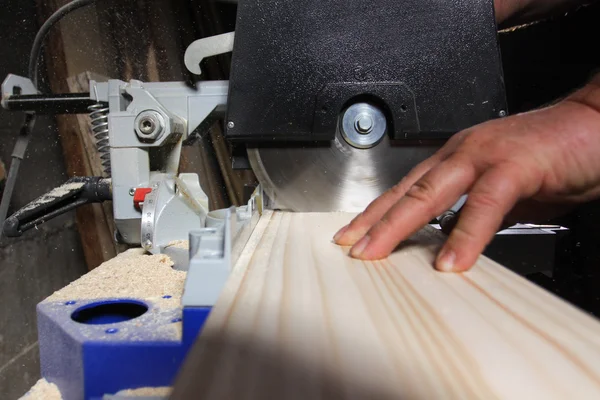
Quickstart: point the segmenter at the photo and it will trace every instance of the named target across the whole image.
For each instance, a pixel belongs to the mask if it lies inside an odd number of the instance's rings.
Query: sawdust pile
[[[170,395],[172,389],[169,387],[143,387],[145,388],[132,389],[124,390],[117,393],[117,395],[126,396],[136,397],[140,396],[147,396],[166,397]]]
[[[44,379],[39,379],[36,383],[26,394],[22,396],[19,400],[62,400],[61,394],[58,388],[55,384],[49,382]]]
[[[45,302],[64,301],[75,299],[91,299],[117,297],[150,298],[166,295],[172,296],[172,300],[178,300],[182,297],[186,272],[172,269],[173,262],[167,255],[147,255],[143,249],[131,249],[106,262],[67,286],[57,291],[46,299]]]

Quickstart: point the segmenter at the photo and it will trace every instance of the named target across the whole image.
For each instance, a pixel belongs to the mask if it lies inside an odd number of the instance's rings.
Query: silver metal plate
[[[358,149],[348,144],[338,131],[335,140],[322,146],[294,147],[257,147],[248,149],[250,163],[265,192],[273,202],[270,208],[303,212],[320,212],[337,211],[360,212],[372,201],[403,178],[415,165],[429,157],[439,148],[441,144],[406,142],[391,142],[387,136],[377,145],[368,149]]]

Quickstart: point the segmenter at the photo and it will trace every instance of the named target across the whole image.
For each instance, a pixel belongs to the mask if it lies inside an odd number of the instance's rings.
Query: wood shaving
[[[118,392],[117,395],[138,397],[139,396],[156,396],[161,397],[159,396],[165,397],[170,395],[172,388],[168,387],[146,387],[142,388],[134,389],[129,389]]]
[[[53,383],[48,382],[44,379],[39,379],[36,383],[26,394],[22,396],[19,400],[62,400],[61,394],[57,386]]]
[[[73,182],[71,183],[62,185],[52,190],[39,198],[35,200],[30,204],[22,209],[21,211],[27,211],[36,208],[41,205],[53,201],[57,198],[64,196],[72,192],[72,191],[81,189],[85,184],[84,182]]]
[[[106,262],[95,269],[63,288],[55,292],[43,302],[67,301],[75,299],[94,299],[118,297],[128,297],[148,299],[167,295],[172,297],[173,303],[178,304],[183,292],[186,272],[172,269],[173,263],[167,255],[147,255],[143,249],[131,249]]]

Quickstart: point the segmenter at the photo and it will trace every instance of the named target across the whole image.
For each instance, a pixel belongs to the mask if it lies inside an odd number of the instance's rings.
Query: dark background
[[[18,241],[5,239],[0,244],[0,379],[1,398],[19,398],[39,377],[35,304],[87,271],[73,215],[69,214],[41,226],[38,231],[31,231]],[[549,103],[583,85],[600,66],[600,3],[593,6],[512,32],[500,34],[500,39],[510,113],[526,111]],[[600,315],[600,209],[595,202],[584,206],[557,221],[571,230],[559,240],[554,277],[536,276],[531,279],[596,316]],[[168,4],[173,14],[170,23],[177,25],[178,36],[172,44],[182,52],[189,43],[197,38],[234,29],[235,3],[219,1],[216,12],[207,13],[206,1],[171,1],[155,0],[125,2],[111,1],[99,2],[98,9],[103,8],[113,21],[127,15],[142,19],[139,24],[128,25],[126,29],[110,28],[98,52],[105,52],[108,45],[121,42],[120,51],[131,51],[130,57],[143,59],[136,46],[127,47],[128,37],[144,37],[149,16],[138,10],[147,10],[149,2],[160,8]],[[67,179],[54,118],[39,118],[27,158],[23,164],[12,206],[13,211]],[[30,47],[38,27],[35,0],[4,0],[0,14],[0,80],[8,73],[25,75]],[[16,133],[24,116],[0,111],[0,159],[8,164]],[[114,69],[116,79],[123,68],[134,68],[129,73],[138,79],[149,79],[133,66],[120,66],[124,54],[114,51],[105,57],[104,64]],[[227,78],[230,57],[225,55],[210,61],[207,70],[211,78]],[[171,79],[185,79],[190,77],[165,57],[163,70],[170,70]],[[81,19],[80,30],[88,29],[82,13],[75,13],[67,18]],[[515,258],[532,249],[514,247]]]
[[[500,40],[510,114],[526,111],[551,103],[584,85],[594,73],[600,72],[600,2],[551,20],[531,25],[526,28],[500,34]],[[600,202],[594,202],[582,206],[555,222],[569,228],[570,232],[559,240],[557,249],[555,271],[552,280],[539,274],[531,279],[562,297],[596,316],[600,316]],[[514,248],[515,257],[532,249]]]

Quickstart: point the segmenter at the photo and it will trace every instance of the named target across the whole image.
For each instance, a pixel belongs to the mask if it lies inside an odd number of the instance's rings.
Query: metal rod
[[[70,93],[66,94],[41,95],[39,94],[31,95],[12,95],[2,100],[2,105],[5,109],[13,111],[32,111],[41,114],[81,114],[88,113],[88,107],[96,103],[96,101],[90,98],[90,93]]]

